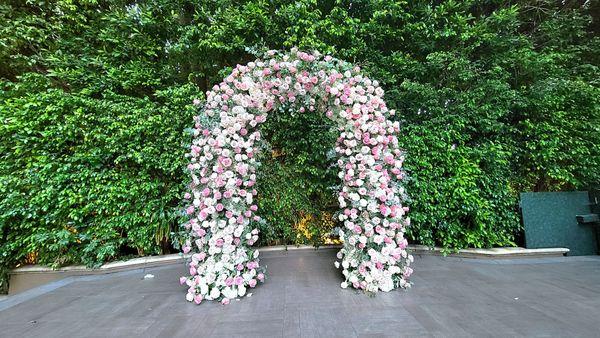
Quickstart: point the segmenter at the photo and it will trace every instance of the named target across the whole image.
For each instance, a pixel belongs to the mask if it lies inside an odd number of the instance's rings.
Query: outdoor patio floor
[[[428,256],[416,257],[413,277],[414,287],[407,291],[396,291],[369,297],[354,290],[340,288],[341,274],[333,265],[335,250],[296,250],[263,253],[261,263],[268,266],[268,281],[253,290],[253,296],[224,306],[213,302],[204,302],[198,306],[185,301],[185,289],[177,281],[186,269],[182,264],[96,276],[73,277],[0,300],[0,337],[207,337],[211,336],[270,337],[438,336],[564,336],[575,337],[600,335],[600,258],[595,256],[533,259],[485,260]],[[142,279],[147,272],[155,275],[154,279]]]

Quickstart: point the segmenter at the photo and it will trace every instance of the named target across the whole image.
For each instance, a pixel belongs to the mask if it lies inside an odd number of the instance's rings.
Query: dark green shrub
[[[584,189],[599,182],[600,174],[600,76],[599,2],[513,1],[324,1],[252,0],[236,1],[30,1],[7,0],[0,4],[0,119],[0,266],[5,270],[25,261],[28,254],[37,253],[39,262],[50,264],[83,263],[92,265],[127,254],[152,254],[169,251],[167,234],[178,225],[175,216],[185,175],[184,145],[190,140],[182,131],[191,124],[190,102],[223,78],[225,68],[254,59],[249,51],[266,47],[315,49],[355,63],[385,87],[388,106],[397,109],[403,124],[400,139],[406,149],[411,180],[408,187],[413,225],[410,235],[417,242],[451,248],[511,245],[518,230],[517,197],[519,191]],[[330,212],[329,176],[324,154],[330,143],[329,135],[298,128],[309,121],[293,118],[282,122],[290,129],[264,128],[275,148],[287,156],[267,158],[259,182],[262,187],[261,206],[271,225],[263,230],[265,243],[298,242],[289,225],[297,218]]]
[[[0,230],[3,235],[1,257],[3,265],[14,265],[22,260],[30,253],[37,253],[40,263],[56,266],[72,263],[95,265],[126,253],[145,254],[157,254],[169,249],[169,233],[177,227],[172,207],[178,203],[182,189],[180,170],[185,162],[183,144],[186,137],[183,131],[193,115],[188,103],[199,94],[194,86],[186,85],[156,92],[153,99],[140,99],[108,92],[99,97],[92,97],[83,93],[68,93],[60,89],[49,89],[44,92],[21,92],[20,85],[8,85],[4,90],[0,114],[5,119],[0,133],[2,160],[0,164]]]

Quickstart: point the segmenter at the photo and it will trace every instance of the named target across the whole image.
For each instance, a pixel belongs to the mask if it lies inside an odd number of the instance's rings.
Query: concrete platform
[[[413,289],[379,294],[372,298],[351,289],[340,289],[341,274],[332,266],[336,249],[316,251],[300,250],[287,252],[275,251],[262,253],[262,263],[268,266],[269,279],[253,291],[252,297],[233,302],[227,306],[208,302],[197,306],[185,301],[185,288],[178,285],[178,277],[186,271],[183,263],[100,275],[73,276],[25,291],[0,301],[0,337],[261,337],[452,336],[456,337],[475,336],[548,336],[597,337],[600,331],[600,256],[505,259],[470,259],[424,255],[416,257]],[[156,277],[150,279],[142,278],[149,273]]]

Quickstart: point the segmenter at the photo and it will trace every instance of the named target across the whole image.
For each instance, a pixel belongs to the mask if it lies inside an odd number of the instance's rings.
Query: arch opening
[[[333,218],[338,209],[337,194],[340,184],[333,150],[338,134],[335,124],[322,113],[302,113],[283,104],[281,108],[270,112],[267,121],[259,127],[265,144],[258,153],[257,159],[261,164],[257,171],[257,202],[260,212],[261,221],[256,226],[260,231],[258,246],[281,245],[301,245],[305,244],[317,246],[339,243],[336,226],[339,229],[339,222]]]
[[[187,235],[182,252],[191,254],[188,263],[190,275],[181,277],[180,282],[188,286],[187,300],[199,303],[205,300],[219,300],[226,304],[231,299],[243,296],[265,278],[265,273],[259,262],[259,253],[253,246],[258,240],[258,231],[254,226],[260,219],[256,198],[257,155],[262,139],[260,127],[273,112],[287,109],[301,113],[323,112],[339,131],[332,153],[337,167],[340,186],[338,193],[339,219],[343,224],[339,237],[345,242],[337,256],[336,267],[341,268],[344,279],[340,287],[352,286],[370,293],[410,287],[412,257],[408,253],[404,230],[410,223],[403,182],[405,174],[401,166],[405,156],[398,146],[399,123],[388,118],[396,113],[386,107],[380,84],[363,75],[359,67],[317,52],[307,53],[294,49],[289,53],[270,51],[262,58],[243,66],[239,65],[220,83],[207,93],[206,101],[195,118],[194,137],[189,154],[190,190],[185,196],[187,221],[182,225]]]

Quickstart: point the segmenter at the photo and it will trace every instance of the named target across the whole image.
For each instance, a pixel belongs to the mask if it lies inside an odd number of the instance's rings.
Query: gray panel
[[[597,255],[596,230],[594,225],[579,225],[575,216],[579,214],[590,214],[590,204],[587,192],[573,191],[575,192],[551,192],[521,193],[521,204],[525,234],[526,248],[566,247],[570,249],[569,255]]]

